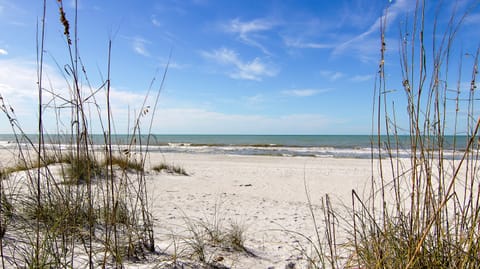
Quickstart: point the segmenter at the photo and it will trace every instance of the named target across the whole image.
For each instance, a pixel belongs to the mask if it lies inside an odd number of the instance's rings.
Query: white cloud
[[[37,70],[35,62],[17,60],[0,60],[0,94],[8,106],[13,108],[20,124],[26,132],[35,132],[36,120],[36,115],[38,115],[38,97]],[[125,133],[128,125],[128,119],[134,118],[133,112],[138,112],[141,108],[144,98],[144,94],[119,90],[111,88],[111,102],[113,114],[119,131]],[[70,121],[68,117],[71,113],[60,113],[61,117],[57,118],[53,111],[52,106],[60,107],[67,104],[59,98],[55,98],[46,91],[44,91],[43,104],[49,104],[45,109],[45,115],[49,119],[45,121],[45,128],[53,132],[56,132],[57,119],[59,124],[68,127]],[[43,87],[49,91],[53,91],[69,100],[69,95],[68,84],[57,69],[45,64],[44,71]],[[106,118],[106,95],[101,91],[94,96],[104,119]],[[7,133],[11,132],[10,125],[5,122],[5,118],[0,112],[0,132]],[[95,118],[97,106],[93,105],[88,111],[92,112],[94,122],[91,125],[98,133],[99,123]],[[87,108],[91,102],[85,104]]]
[[[250,61],[245,61],[241,60],[236,52],[232,50],[226,48],[222,48],[209,52],[202,52],[202,55],[206,58],[211,59],[221,64],[233,67],[233,71],[229,72],[229,76],[235,79],[256,80],[260,80],[266,76],[270,77],[274,76],[278,73],[274,68],[270,66],[265,63],[263,63],[261,59],[257,57]]]
[[[269,21],[261,19],[251,20],[253,21],[244,22],[240,21],[238,18],[231,21],[229,26],[228,29],[229,31],[238,33],[243,37],[247,36],[249,33],[263,31],[271,29],[273,27],[273,23]]]
[[[146,48],[146,44],[150,42],[140,37],[136,37],[134,38],[132,43],[133,49],[136,53],[146,57],[150,56],[150,54]]]
[[[130,104],[142,104],[144,99],[144,95],[142,94],[132,92],[128,91],[125,91],[114,89],[111,92],[112,103],[122,106]]]
[[[232,78],[244,79],[253,80],[261,80],[261,76],[273,76],[277,73],[274,71],[269,69],[259,58],[255,58],[254,60],[250,62],[242,63],[240,62],[236,64],[238,69],[238,71],[232,74],[231,73]]]
[[[335,56],[343,54],[344,52],[353,53],[360,56],[361,60],[366,61],[371,59],[371,54],[378,51],[380,47],[378,37],[371,37],[372,33],[377,34],[380,32],[380,27],[386,20],[387,26],[390,25],[398,16],[412,9],[415,5],[415,1],[403,0],[397,0],[390,5],[388,9],[385,9],[382,16],[378,17],[372,25],[365,31],[336,46],[332,54]]]
[[[295,89],[293,90],[288,90],[282,91],[283,94],[298,97],[306,97],[313,96],[318,94],[323,93],[328,91],[328,89]]]
[[[164,58],[160,58],[159,60],[159,64],[164,68],[168,65],[169,70],[170,69],[175,69],[179,70],[184,69],[191,67],[191,65],[189,64],[180,63],[173,61],[173,59]]]
[[[320,72],[321,75],[326,78],[332,81],[335,81],[339,79],[344,77],[346,75],[342,73],[337,71],[337,72],[330,71],[328,70],[324,70]]]
[[[8,55],[8,53],[5,49],[1,49],[0,47],[0,55]]]
[[[216,133],[245,134],[249,133],[270,134],[274,133],[283,134],[289,133],[304,134],[326,133],[332,126],[343,122],[317,114],[294,114],[273,116],[257,115],[231,114],[222,112],[196,108],[191,106],[182,108],[174,107],[167,108],[163,107],[156,112],[153,133]],[[0,60],[0,92],[3,98],[10,103],[15,110],[19,119],[20,124],[24,127],[26,132],[35,132],[37,108],[36,66],[34,62],[6,60]],[[111,100],[114,118],[115,131],[119,133],[128,132],[127,127],[132,125],[132,121],[140,111],[144,98],[143,93],[138,93],[125,90],[119,90],[113,87],[111,93]],[[64,88],[66,84],[57,69],[45,66],[46,71],[45,87],[50,88],[50,81],[53,88],[68,96],[68,89]],[[45,127],[51,132],[56,132],[57,119],[49,108],[48,119]],[[106,113],[104,92],[99,92],[96,96],[102,115],[105,119]],[[69,113],[64,113],[58,121],[62,129],[69,129]],[[96,107],[91,108],[93,122],[89,124],[98,133],[100,129],[96,114]],[[4,116],[0,115],[0,132],[6,133],[11,132]],[[263,101],[263,95],[255,95],[246,99],[253,103]],[[146,105],[153,106],[153,99],[149,99]],[[147,124],[149,119],[142,119],[142,123]],[[151,110],[146,117],[151,117]],[[59,99],[55,105],[59,105]],[[175,102],[167,102],[171,104]]]
[[[161,22],[157,19],[155,15],[152,15],[151,19],[151,23],[155,26],[158,27],[162,26]]]
[[[344,75],[344,74],[340,72],[335,72],[331,77],[330,79],[334,81],[339,79],[345,76]]]
[[[212,52],[201,52],[204,57],[212,59],[220,63],[225,64],[231,64],[238,65],[240,61],[236,52],[232,50],[224,48],[219,49],[215,50]]]
[[[16,59],[14,60],[10,59],[8,60],[0,60],[0,93],[7,106],[13,108],[18,121],[25,129],[26,132],[34,132],[36,129],[27,129],[36,126],[35,122],[38,109],[38,99],[37,70],[35,62]],[[50,89],[54,88],[64,92],[66,89],[63,78],[51,67],[46,64],[44,66],[44,73],[43,88]],[[4,123],[5,117],[0,114],[0,132],[11,132],[10,125]],[[45,104],[52,100],[51,96],[45,92],[44,101]],[[50,121],[55,123],[55,120]]]
[[[261,32],[267,31],[273,28],[275,24],[271,21],[264,19],[257,19],[249,21],[242,22],[238,18],[230,21],[228,25],[224,26],[225,31],[237,34],[239,39],[248,45],[256,47],[266,54],[271,54],[261,43],[256,40],[262,37],[258,34]]]
[[[7,98],[11,100],[16,100],[24,98],[30,99],[35,98],[37,90],[37,83],[36,85],[37,77],[36,65],[34,62],[30,62],[18,60],[0,60],[0,92],[4,98]],[[52,80],[59,81],[61,79],[56,77]]]
[[[349,80],[356,82],[362,82],[370,80],[373,78],[373,75],[357,75],[353,77]]]
[[[158,111],[157,119],[154,124],[155,128],[154,133],[194,133],[217,134],[288,134],[292,133],[299,134],[314,134],[323,133],[335,123],[334,120],[328,118],[322,115],[314,114],[295,114],[275,116],[229,114],[201,109],[191,108],[173,108],[169,109],[162,109]]]
[[[183,64],[175,62],[170,62],[169,64],[169,68],[176,69],[185,69],[191,66],[188,64]],[[166,63],[163,65],[166,66]]]
[[[335,45],[333,44],[322,43],[306,42],[298,39],[284,38],[284,43],[287,47],[300,48],[319,49],[330,49],[335,47]]]

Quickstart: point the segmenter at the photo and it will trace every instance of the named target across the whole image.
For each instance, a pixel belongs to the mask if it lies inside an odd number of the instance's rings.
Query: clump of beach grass
[[[189,175],[186,170],[182,167],[174,164],[162,163],[152,167],[152,171],[153,170],[157,172],[165,172],[167,173],[180,175],[189,176]]]
[[[354,249],[358,264],[365,267],[412,268],[476,268],[479,263],[479,240],[478,229],[480,221],[478,211],[480,198],[475,174],[470,172],[478,170],[478,133],[480,118],[472,108],[477,100],[474,96],[478,66],[478,48],[474,54],[471,69],[470,85],[467,89],[461,86],[464,53],[459,51],[460,63],[456,68],[450,66],[455,39],[469,9],[460,14],[458,10],[453,11],[444,33],[435,32],[439,17],[432,23],[433,31],[428,33],[425,13],[429,10],[424,1],[417,1],[417,8],[414,13],[411,29],[401,30],[400,60],[403,80],[402,85],[406,99],[409,125],[405,127],[397,125],[396,119],[398,114],[394,106],[396,95],[388,91],[385,72],[385,20],[382,24],[382,51],[376,88],[377,114],[377,133],[373,153],[378,161],[379,175],[372,177],[370,196],[368,200],[352,194]],[[402,160],[397,156],[400,150],[399,135],[401,129],[408,130],[409,142],[406,146],[409,153],[408,160]],[[459,69],[457,81],[452,82],[451,70]],[[449,150],[448,133],[453,133],[453,149]],[[453,121],[447,115],[452,107],[455,111]],[[427,32],[433,39],[433,44],[426,44]],[[462,124],[461,110],[468,116]],[[469,97],[463,101],[461,97],[466,91]],[[432,48],[432,53],[425,52],[427,47]],[[383,128],[385,140],[381,138]],[[440,2],[437,11],[443,6]],[[457,87],[452,92],[451,87]]]
[[[10,174],[25,171],[32,169],[37,169],[43,167],[45,167],[52,164],[63,162],[69,162],[65,159],[60,159],[56,156],[52,154],[47,154],[49,155],[44,156],[39,160],[22,159],[16,160],[16,163],[12,165],[6,166],[2,168],[0,173],[3,178],[7,178]]]
[[[47,6],[45,1],[39,24],[37,45],[38,125],[37,134],[30,136],[26,134],[12,107],[6,102],[7,96],[0,96],[0,108],[10,123],[17,143],[14,155],[18,157],[14,165],[2,168],[0,184],[0,262],[3,268],[9,267],[48,268],[104,267],[123,268],[125,261],[130,260],[141,261],[147,254],[155,252],[155,238],[153,232],[153,219],[149,206],[151,201],[146,188],[144,164],[148,153],[149,136],[159,96],[166,74],[167,67],[152,105],[145,104],[151,99],[147,93],[140,113],[134,117],[134,126],[128,133],[129,142],[127,151],[136,154],[137,159],[115,155],[112,142],[114,120],[110,102],[111,90],[110,56],[112,43],[109,41],[106,77],[95,89],[89,80],[78,50],[77,11],[72,15],[65,12],[63,0],[56,3],[62,30],[64,34],[67,61],[59,70],[67,82],[66,91],[45,87],[44,55],[47,50],[45,38]],[[93,120],[100,126],[103,140],[101,147],[96,147],[93,136]],[[44,125],[47,120],[56,122],[56,135],[49,135]],[[148,132],[143,132],[142,122],[148,122]],[[147,133],[147,139],[139,139],[142,133]],[[51,141],[64,141],[56,143]]]
[[[223,254],[235,252],[244,254],[250,256],[256,255],[248,249],[245,244],[247,237],[247,226],[239,222],[233,221],[225,215],[222,209],[222,200],[217,200],[210,215],[203,218],[196,218],[185,216],[184,221],[186,230],[185,235],[179,237],[178,244],[176,244],[177,248],[174,253],[184,254],[182,255],[189,259],[194,259],[200,262],[206,266],[225,268],[222,265],[224,258]]]
[[[322,204],[324,229],[316,228],[314,238],[301,234],[296,235],[308,239],[309,245],[299,248],[307,259],[309,268],[477,268],[480,263],[480,213],[480,195],[478,181],[480,154],[479,140],[480,116],[475,108],[479,100],[476,96],[478,68],[479,47],[473,52],[456,51],[457,37],[466,18],[474,6],[468,7],[462,11],[459,4],[447,20],[446,31],[438,32],[437,23],[446,21],[438,16],[446,3],[438,3],[436,10],[426,6],[431,2],[416,1],[416,7],[410,20],[400,32],[400,66],[402,81],[396,88],[388,82],[386,58],[387,41],[385,37],[388,15],[388,10],[380,20],[381,28],[381,56],[375,85],[372,144],[372,175],[367,195],[361,195],[356,190],[352,190],[351,206],[344,208],[350,215],[339,219],[340,210],[332,207],[327,196]],[[397,110],[395,104],[406,102],[406,113]],[[434,21],[426,21],[432,9],[437,11]],[[396,119],[407,116],[407,126],[401,126]],[[401,133],[407,133],[408,143],[402,143]],[[404,98],[391,88],[403,89]],[[318,228],[316,218],[311,209],[313,221]],[[453,60],[454,56],[459,58],[458,65]],[[406,151],[408,158],[402,157]]]
[[[102,177],[104,175],[105,171],[104,167],[101,166],[99,162],[89,156],[76,157],[70,156],[65,162],[69,165],[65,170],[66,173],[64,175],[66,179],[65,183],[83,184],[96,178]]]
[[[111,162],[108,160],[105,161],[105,164],[111,163],[112,165],[117,166],[122,170],[141,171],[143,171],[144,167],[144,166],[141,162],[129,157],[125,155],[116,155],[111,157]]]
[[[225,238],[227,243],[226,245],[230,247],[234,250],[249,253],[251,252],[246,248],[245,244],[247,237],[246,233],[247,231],[246,226],[240,223],[236,222],[231,222],[230,226],[225,234]]]

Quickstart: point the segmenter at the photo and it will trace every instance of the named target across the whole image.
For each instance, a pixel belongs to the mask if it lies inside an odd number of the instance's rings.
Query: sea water
[[[385,157],[389,148],[395,157],[408,157],[410,153],[410,136],[400,136],[394,137],[363,135],[149,135],[138,136],[134,139],[128,135],[115,135],[110,138],[117,149],[137,148],[141,144],[144,149],[148,141],[148,151],[172,153],[252,155],[285,156],[301,156],[347,158],[375,158],[379,156],[379,148]],[[446,156],[461,155],[468,137],[458,136],[446,136],[443,142],[443,152]],[[38,135],[29,135],[25,137],[16,137],[10,134],[0,134],[0,148],[14,148],[17,143],[26,144],[31,143],[35,144],[38,140]],[[66,135],[50,135],[43,137],[46,145],[59,145],[66,147],[73,144],[74,137]],[[91,144],[99,148],[104,147],[106,139],[104,135],[91,135]],[[435,152],[436,142],[432,137],[425,145],[431,152]],[[134,148],[128,145],[135,145]]]

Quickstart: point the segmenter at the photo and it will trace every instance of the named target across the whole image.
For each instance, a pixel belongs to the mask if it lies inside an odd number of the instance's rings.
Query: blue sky
[[[373,90],[379,62],[380,40],[379,22],[388,6],[386,75],[388,80],[387,88],[395,91],[389,96],[395,101],[399,124],[405,125],[405,95],[402,91],[398,54],[399,30],[412,18],[415,7],[415,0],[301,1],[277,1],[259,0],[253,1],[173,0],[113,1],[78,0],[78,40],[80,55],[94,88],[101,85],[106,74],[108,40],[112,39],[112,99],[117,133],[127,133],[135,112],[140,110],[151,80],[156,77],[156,88],[172,50],[170,65],[153,127],[154,133],[221,134],[370,134],[372,122]],[[42,15],[42,1],[20,1],[0,0],[0,93],[15,110],[19,121],[27,132],[35,132],[37,112],[36,67],[36,26]],[[57,1],[47,0],[45,63],[47,86],[67,96],[63,66],[69,62],[62,26],[59,22]],[[473,54],[479,45],[480,27],[480,9],[472,9],[457,37],[458,43],[452,49],[453,67],[466,52]],[[446,2],[438,12],[438,33],[444,28],[454,7],[463,10],[476,1],[463,0]],[[427,10],[427,29],[431,29],[437,1],[426,1],[431,5]],[[68,0],[63,3],[67,18],[73,25],[74,1]],[[3,116],[0,120],[0,133],[11,133],[7,120]],[[45,124],[49,132],[55,132],[54,117]],[[463,74],[461,80],[462,85],[468,85],[471,74]],[[472,59],[466,58],[461,63],[467,67],[472,65]],[[152,107],[154,97],[146,103]]]

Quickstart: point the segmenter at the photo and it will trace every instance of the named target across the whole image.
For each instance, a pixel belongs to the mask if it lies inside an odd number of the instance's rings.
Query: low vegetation
[[[387,80],[387,69],[393,65],[384,57],[388,43],[385,37],[388,13],[381,19],[381,56],[375,87],[375,110],[372,141],[372,175],[368,196],[361,196],[353,189],[351,204],[346,210],[350,216],[345,216],[344,209],[332,208],[328,196],[323,199],[321,218],[325,224],[316,230],[313,237],[300,235],[312,244],[299,248],[312,268],[478,268],[480,261],[480,214],[480,195],[478,182],[479,156],[479,135],[480,119],[476,108],[478,100],[475,95],[477,86],[479,49],[473,52],[455,51],[453,45],[459,30],[472,7],[468,7],[462,15],[459,10],[453,11],[445,33],[435,32],[437,23],[446,19],[437,17],[432,25],[425,19],[432,10],[446,8],[440,2],[436,8],[425,6],[431,2],[417,1],[417,7],[408,26],[401,30],[400,43],[400,64],[402,79],[401,85],[391,85]],[[400,126],[395,120],[405,114],[396,110],[395,105],[404,101],[407,107],[408,126]],[[409,140],[405,145],[400,142],[401,132],[407,132]],[[459,57],[458,66],[450,66],[452,57]],[[403,89],[403,101],[400,94],[392,89]],[[406,152],[409,158],[401,159],[399,154]],[[316,216],[312,213],[312,220],[316,223]],[[427,48],[433,50],[429,54]]]
[[[38,129],[36,135],[27,135],[16,117],[14,109],[8,105],[7,96],[0,96],[0,109],[9,121],[17,142],[14,154],[18,163],[2,169],[0,184],[0,262],[3,268],[95,268],[100,267],[123,268],[126,261],[143,261],[148,254],[155,253],[155,240],[153,232],[153,221],[149,206],[150,202],[146,188],[144,167],[149,140],[138,139],[144,128],[150,130],[154,114],[144,107],[155,108],[157,100],[149,105],[142,104],[141,112],[134,117],[133,128],[128,131],[128,152],[135,152],[137,159],[115,154],[112,143],[114,121],[110,103],[111,82],[110,71],[111,41],[108,48],[107,76],[94,88],[87,75],[87,69],[80,59],[78,47],[77,14],[69,18],[64,10],[63,1],[54,1],[59,9],[52,11],[58,14],[65,40],[65,55],[58,55],[62,59],[67,59],[67,63],[57,63],[66,83],[65,89],[47,88],[44,55],[48,50],[45,35],[47,5],[45,1],[43,14],[39,20],[37,41]],[[46,120],[56,122],[57,135],[49,135],[44,126]],[[99,123],[101,135],[93,135],[93,122]],[[145,96],[145,102],[151,100],[152,96]],[[142,126],[141,121],[151,125]],[[157,92],[156,100],[163,83]]]
[[[114,156],[109,160],[105,160],[105,165],[111,164],[115,166],[117,166],[122,170],[127,170],[136,171],[140,172],[144,170],[144,166],[141,162],[131,158],[127,155],[121,156]]]
[[[177,252],[188,253],[192,257],[203,263],[213,265],[223,259],[222,253],[236,252],[243,253],[250,256],[255,256],[245,245],[247,227],[236,222],[227,221],[227,216],[223,214],[219,202],[216,202],[212,215],[205,218],[194,218],[186,217],[184,218],[188,236],[184,236],[179,243],[184,246],[182,250]]]
[[[164,163],[162,163],[152,167],[152,170],[159,172],[164,172],[174,174],[187,176],[189,175],[183,167],[177,165]]]

